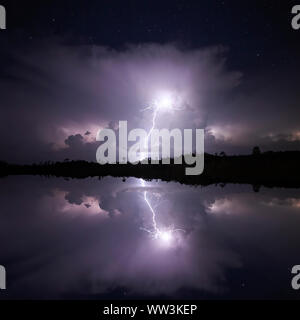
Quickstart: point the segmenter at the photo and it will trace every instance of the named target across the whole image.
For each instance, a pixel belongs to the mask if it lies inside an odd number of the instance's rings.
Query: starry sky
[[[249,153],[256,144],[263,150],[300,150],[300,91],[298,78],[300,45],[300,32],[291,28],[291,9],[298,1],[270,0],[235,1],[231,0],[165,1],[46,1],[2,1],[7,13],[7,30],[0,30],[0,111],[0,135],[1,159],[13,162],[29,162],[45,160],[61,160],[67,158],[95,160],[96,147],[95,136],[98,129],[104,127],[115,128],[119,120],[128,120],[131,127],[149,128],[149,114],[141,112],[159,90],[175,90],[184,101],[186,107],[182,112],[162,115],[158,123],[158,127],[205,128],[205,147],[207,152],[225,152],[230,154]]]

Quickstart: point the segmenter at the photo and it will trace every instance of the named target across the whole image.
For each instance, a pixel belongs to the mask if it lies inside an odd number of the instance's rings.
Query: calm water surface
[[[139,179],[127,179],[125,183],[120,179],[108,177],[101,180],[94,178],[81,180],[29,177],[6,177],[0,180],[0,199],[1,203],[0,220],[0,263],[7,269],[7,291],[0,291],[0,299],[47,298],[89,298],[102,299],[161,298],[227,299],[234,298],[300,298],[300,292],[291,289],[291,267],[300,263],[300,190],[262,188],[259,193],[253,192],[252,186],[242,185],[195,187],[157,181],[146,182]]]

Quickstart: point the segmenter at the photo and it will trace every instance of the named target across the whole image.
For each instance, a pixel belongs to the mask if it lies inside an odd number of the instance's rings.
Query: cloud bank
[[[95,160],[95,155],[98,144],[94,141],[98,129],[105,127],[115,127],[119,120],[127,120],[130,127],[150,129],[151,111],[143,111],[160,92],[175,92],[180,100],[181,109],[177,111],[161,114],[157,122],[158,128],[206,128],[206,151],[211,152],[225,151],[230,153],[250,152],[253,145],[259,144],[274,149],[292,149],[299,148],[299,128],[295,118],[300,116],[296,104],[298,93],[289,86],[283,86],[279,78],[271,82],[264,76],[243,76],[241,71],[228,69],[226,59],[227,49],[221,46],[193,50],[173,44],[151,44],[128,46],[122,50],[114,50],[101,46],[72,46],[53,41],[49,43],[36,43],[21,49],[17,47],[4,53],[12,63],[5,65],[0,75],[1,104],[0,139],[3,160],[18,162],[29,162],[45,160],[61,160],[65,158]]]

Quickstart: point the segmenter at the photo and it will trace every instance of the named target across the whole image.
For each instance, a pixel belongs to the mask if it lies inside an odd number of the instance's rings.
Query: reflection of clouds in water
[[[298,253],[299,233],[296,227],[300,224],[299,215],[291,214],[296,209],[275,205],[269,206],[265,204],[278,198],[294,204],[300,199],[299,193],[295,191],[293,197],[286,197],[281,191],[276,195],[274,190],[257,194],[249,191],[237,192],[240,187],[224,188],[196,188],[173,183],[151,182],[147,188],[150,197],[159,194],[158,205],[158,224],[167,226],[171,224],[184,228],[186,232],[178,235],[174,243],[166,248],[149,238],[140,230],[140,226],[150,222],[151,216],[144,203],[141,190],[136,179],[128,179],[126,184],[119,179],[110,178],[101,180],[89,179],[70,182],[58,179],[41,180],[37,178],[24,180],[20,177],[6,180],[4,194],[0,193],[2,208],[0,219],[0,235],[9,246],[0,248],[0,256],[10,262],[9,268],[13,278],[9,292],[12,296],[59,297],[64,293],[93,294],[108,294],[114,290],[120,289],[119,298],[125,290],[127,296],[152,296],[181,297],[181,290],[193,290],[195,297],[204,293],[213,293],[218,297],[227,293],[231,284],[227,276],[228,270],[242,272],[246,262],[255,266],[258,271],[262,260],[265,265],[280,255],[280,261],[293,260]],[[286,266],[277,265],[282,270]],[[18,211],[22,206],[22,212]]]
[[[208,213],[219,214],[225,213],[227,214],[231,214],[233,208],[232,201],[231,201],[227,199],[216,199],[214,203],[210,204],[207,205],[207,211]]]
[[[250,212],[251,212],[251,205],[249,201],[251,202],[251,195],[247,194],[247,197],[243,194],[233,194],[235,195],[230,195],[223,198],[216,199],[211,202],[212,203],[205,202],[205,209],[208,214],[219,215],[235,215],[246,214]]]
[[[137,187],[134,182],[132,187],[123,187],[122,182],[117,188],[98,195],[99,202],[103,197],[104,211],[119,219],[113,219],[113,223],[107,221],[106,225],[98,225],[100,235],[104,228],[106,232],[105,238],[101,242],[100,249],[97,241],[96,248],[90,244],[91,248],[83,253],[79,260],[83,262],[93,261],[93,266],[89,268],[89,274],[85,273],[86,281],[90,283],[93,293],[105,293],[112,286],[124,286],[129,293],[144,295],[158,295],[163,294],[172,295],[182,288],[190,288],[215,292],[222,290],[222,283],[224,279],[224,268],[231,267],[236,267],[240,265],[236,256],[227,249],[215,245],[212,237],[203,234],[203,230],[194,224],[195,219],[185,219],[190,214],[185,205],[173,205],[172,200],[168,199],[171,195],[178,198],[179,190],[191,193],[191,187],[178,188],[178,185],[166,184],[162,187],[158,187],[158,183],[149,183],[143,187]],[[158,212],[157,223],[161,226],[180,225],[184,224],[187,228],[187,232],[181,233],[175,233],[171,243],[167,246],[163,243],[144,236],[140,229],[141,225],[151,226],[152,221],[151,214],[144,202],[143,195],[146,189],[150,201],[155,202],[154,207]],[[76,205],[77,213],[83,206],[83,196],[79,194],[75,197],[76,192],[73,192],[72,202],[81,203]],[[60,208],[73,208],[74,203],[66,204],[64,195],[63,207],[60,203]],[[94,254],[95,250],[100,250],[101,256],[97,258]],[[81,272],[88,266],[84,262],[80,268]],[[135,204],[135,210],[130,210],[132,203]],[[201,207],[197,208],[197,213],[201,215]],[[52,200],[60,202],[61,196]],[[135,229],[126,232],[127,227]],[[123,250],[120,254],[119,244]],[[219,265],[219,260],[222,260],[222,266]],[[198,192],[194,188],[192,192]],[[125,214],[120,216],[121,211]],[[205,241],[199,240],[203,237]],[[81,290],[79,285],[77,290]]]
[[[211,214],[220,215],[224,214],[227,215],[244,214],[248,214],[253,213],[253,207],[255,207],[255,211],[265,211],[261,213],[265,215],[266,206],[272,208],[274,213],[274,210],[279,209],[283,207],[288,210],[294,209],[299,210],[300,208],[300,198],[285,197],[287,198],[271,197],[267,194],[231,194],[231,195],[217,199],[213,200],[210,202],[205,201],[205,209],[207,213]]]
[[[52,196],[46,196],[43,200],[47,202],[52,202],[52,206],[54,206],[58,213],[59,212],[74,214],[81,214],[94,215],[98,214],[100,215],[107,216],[108,212],[102,209],[100,206],[99,200],[92,196],[88,196],[84,195],[80,197],[80,201],[76,203],[71,203],[67,198],[69,193],[66,191],[56,189],[52,191]]]

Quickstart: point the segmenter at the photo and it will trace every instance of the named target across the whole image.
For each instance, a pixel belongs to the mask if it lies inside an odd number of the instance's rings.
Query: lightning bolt
[[[147,152],[142,152],[139,160],[141,161],[148,157],[149,156],[148,151],[149,138],[151,135],[156,125],[156,120],[159,109],[159,106],[157,105],[153,105],[155,106],[151,106],[144,109],[142,111],[149,109],[153,109],[152,121],[152,125],[148,133],[144,142],[144,147]]]
[[[156,122],[158,114],[161,109],[164,109],[170,111],[180,111],[184,110],[184,106],[180,106],[176,101],[179,99],[177,96],[173,96],[173,97],[163,101],[155,100],[147,107],[141,110],[142,112],[148,110],[153,110],[152,119],[152,125],[149,130],[145,140],[144,143],[144,147],[146,151],[147,152],[141,152],[139,161],[140,160],[141,161],[147,157],[148,159],[148,150],[149,138],[151,135],[156,125]]]

